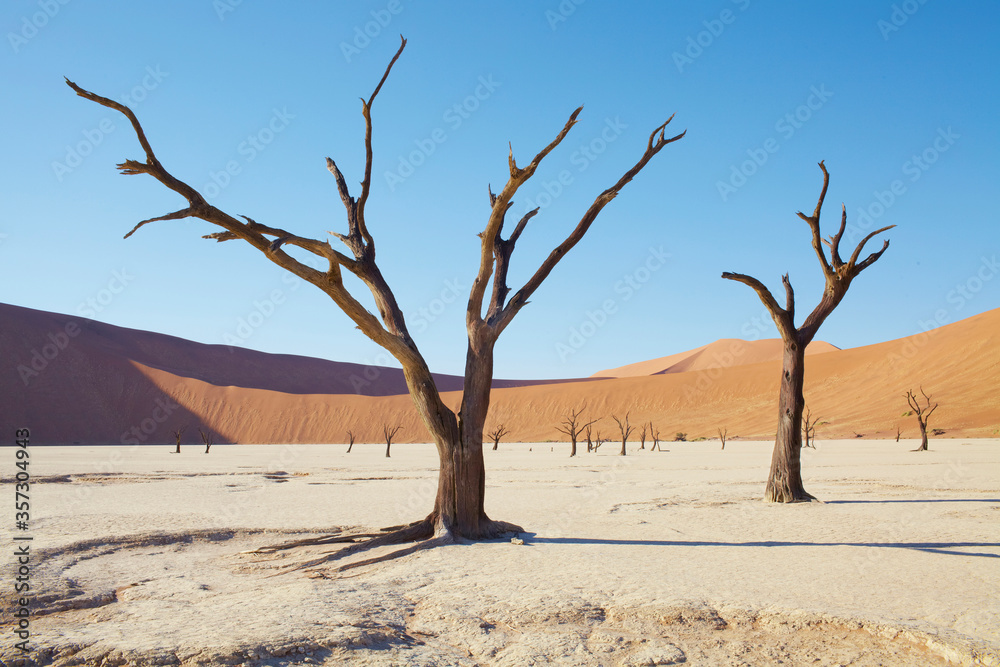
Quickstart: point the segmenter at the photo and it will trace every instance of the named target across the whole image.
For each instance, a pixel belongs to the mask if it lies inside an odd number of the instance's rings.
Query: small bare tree
[[[898,424],[897,427],[897,431],[895,441],[898,443],[900,439],[901,435],[901,429]]]
[[[626,446],[628,437],[635,428],[629,424],[629,418],[630,412],[627,412],[624,418],[620,419],[613,414],[612,417],[619,427],[622,440],[622,444],[619,456],[627,456]]]
[[[592,425],[588,424],[585,428],[585,434],[587,442],[587,452],[589,453],[594,450],[592,435]]]
[[[580,423],[580,418],[586,406],[580,410],[572,409],[569,415],[565,417],[561,425],[555,427],[557,430],[569,436],[571,443],[571,452],[570,457],[575,457],[577,452],[577,440],[579,435],[586,429],[599,420],[599,418],[586,423]]]
[[[380,561],[460,539],[491,539],[522,528],[485,515],[485,472],[483,434],[490,403],[496,342],[560,262],[583,238],[601,213],[662,149],[685,135],[664,136],[669,119],[653,130],[636,161],[591,202],[567,236],[534,268],[524,270],[527,280],[514,291],[507,284],[513,249],[530,221],[541,209],[531,209],[512,224],[506,218],[521,187],[535,174],[541,162],[560,145],[575,124],[583,107],[575,109],[552,140],[527,162],[518,165],[511,146],[507,159],[509,176],[497,194],[488,188],[489,213],[478,243],[478,267],[472,279],[465,317],[467,348],[463,390],[458,412],[446,404],[426,361],[409,332],[404,313],[377,262],[375,241],[369,227],[366,207],[371,192],[373,165],[373,105],[407,43],[402,37],[399,46],[369,98],[360,100],[364,126],[364,164],[358,197],[352,195],[346,178],[332,159],[325,160],[346,212],[347,234],[330,232],[346,246],[346,251],[335,249],[328,239],[305,238],[287,230],[221,211],[195,188],[170,173],[156,155],[134,112],[125,105],[66,82],[79,96],[126,116],[144,152],[144,160],[129,159],[118,165],[123,175],[147,174],[187,201],[181,209],[138,222],[126,238],[151,222],[198,218],[222,229],[205,237],[221,242],[243,240],[270,261],[324,292],[353,322],[361,332],[396,358],[402,367],[409,393],[419,416],[436,445],[439,458],[438,486],[433,505],[427,515],[398,530],[386,532],[320,558],[319,562],[333,561],[380,546],[417,542],[422,544],[375,558]],[[368,308],[358,299],[355,284],[367,287],[376,308]],[[310,254],[323,264],[318,269],[300,259],[300,253]],[[510,235],[503,239],[505,222]],[[352,284],[346,274],[360,281]]]
[[[718,433],[721,444],[721,449],[724,450],[728,431],[727,427],[726,429],[719,428]]]
[[[815,449],[815,427],[820,418],[818,417],[812,418],[811,413],[811,409],[807,406],[805,409],[803,420],[803,447],[810,447]]]
[[[918,398],[911,390],[907,390],[905,396],[909,406],[917,418],[921,436],[921,445],[915,451],[928,451],[928,445],[927,425],[929,418],[938,405],[937,402],[931,407],[931,399],[920,386],[920,392],[925,400],[925,404],[921,405]]]
[[[172,432],[176,442],[176,450],[172,453],[181,453],[181,438],[184,432],[185,428],[178,428]]]
[[[643,424],[641,424],[639,433],[640,437],[641,444],[639,449],[644,451],[645,447],[645,443],[647,435],[647,426],[644,422]]]
[[[650,451],[663,451],[660,447],[659,443],[661,437],[659,429],[654,427],[650,420],[649,425],[650,436],[653,441]]]
[[[383,424],[383,435],[386,442],[386,450],[385,457],[389,459],[392,440],[402,427],[400,424],[393,427],[389,427],[388,424]]]
[[[348,430],[347,433],[349,441],[349,445],[347,453],[351,453],[356,437],[351,430]]]
[[[203,429],[199,428],[198,430],[201,437],[206,447],[205,452],[207,455],[209,452],[211,447],[214,443],[214,437],[211,433],[206,433]]]
[[[501,438],[509,434],[509,430],[501,423],[486,434],[493,440],[493,451],[498,450],[498,444]]]
[[[606,441],[602,437],[599,429],[595,429],[595,435],[593,452],[597,453],[600,447]]]
[[[839,231],[828,239],[821,238],[820,215],[829,184],[829,175],[824,163],[820,161],[819,166],[823,174],[823,186],[813,213],[808,216],[801,212],[796,214],[810,227],[813,248],[819,260],[825,280],[825,288],[820,302],[799,327],[795,326],[795,307],[794,292],[787,272],[782,278],[786,299],[784,309],[764,284],[749,275],[725,272],[722,278],[743,283],[755,291],[776,324],[783,342],[783,364],[778,402],[779,421],[765,496],[766,501],[787,503],[814,500],[813,496],[805,491],[802,483],[800,457],[802,442],[802,416],[805,400],[803,395],[805,350],[822,324],[844,298],[853,280],[864,270],[876,262],[890,245],[885,239],[882,249],[859,261],[861,253],[869,240],[893,227],[892,225],[873,231],[862,239],[847,262],[842,261],[839,245],[846,229],[846,206],[842,207],[842,215]],[[829,249],[829,259],[824,250],[824,243]]]

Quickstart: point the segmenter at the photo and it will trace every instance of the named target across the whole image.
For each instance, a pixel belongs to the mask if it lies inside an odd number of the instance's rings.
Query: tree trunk
[[[347,451],[347,453],[351,453],[352,448],[354,443],[352,442],[351,442]]]
[[[921,444],[915,451],[928,451],[929,448],[928,445],[927,426],[925,421],[921,419],[918,420],[920,429],[921,439]]]
[[[765,499],[772,502],[799,502],[813,500],[813,496],[804,491],[801,477],[800,456],[802,441],[802,418],[805,345],[801,345],[797,337],[784,337],[783,366],[779,397],[779,422],[768,481],[765,493]]]
[[[570,457],[575,457],[577,453],[577,442],[575,437],[571,437],[571,452]]]
[[[391,441],[387,441],[386,451],[385,456],[386,458],[390,458],[390,455]]]
[[[622,446],[619,455],[622,456],[626,456],[627,454],[626,448],[627,438],[623,438],[622,442]]]

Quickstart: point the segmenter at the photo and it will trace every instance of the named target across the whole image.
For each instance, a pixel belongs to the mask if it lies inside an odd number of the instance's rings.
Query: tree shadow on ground
[[[1000,542],[829,542],[756,541],[736,542],[714,541],[648,540],[638,540],[593,538],[547,537],[537,537],[533,534],[528,533],[520,535],[527,544],[617,545],[626,546],[681,547],[841,547],[889,548],[904,549],[949,555],[995,558],[1000,559],[1000,553],[957,551],[961,548],[1000,548]]]

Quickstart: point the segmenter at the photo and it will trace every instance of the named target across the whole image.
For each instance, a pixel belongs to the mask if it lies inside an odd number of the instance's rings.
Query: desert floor
[[[330,531],[381,527],[415,520],[430,510],[436,484],[436,455],[431,445],[396,445],[387,460],[383,445],[335,445],[215,446],[207,456],[201,446],[185,445],[179,456],[166,447],[36,447],[31,450],[34,613],[31,642],[37,664],[111,664],[644,665],[887,665],[1000,664],[1000,440],[931,440],[931,452],[913,453],[914,441],[822,441],[802,455],[806,488],[824,502],[783,506],[761,502],[772,444],[764,442],[665,443],[667,452],[631,451],[622,458],[615,443],[570,459],[567,443],[506,444],[486,453],[488,514],[526,527],[520,539],[445,546],[338,574],[326,567],[290,572],[285,566],[314,558],[332,547],[305,547],[270,555],[249,553],[251,549]],[[10,626],[1,628],[6,665],[16,656]],[[14,456],[10,448],[3,486],[13,492]],[[14,578],[11,557],[4,559],[4,581]]]

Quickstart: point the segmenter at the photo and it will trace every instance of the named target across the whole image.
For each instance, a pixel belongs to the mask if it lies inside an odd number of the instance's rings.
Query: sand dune
[[[594,378],[604,377],[621,378],[714,369],[780,360],[782,356],[782,344],[780,339],[767,339],[750,342],[736,339],[721,339],[712,343],[684,352],[652,360],[639,362],[616,368],[603,370],[593,374]],[[814,341],[807,349],[807,355],[811,355],[835,351],[839,348],[823,341]]]
[[[383,422],[403,425],[398,442],[421,442],[429,439],[404,388],[400,371],[194,343],[171,337],[12,306],[1,306],[0,344],[10,362],[0,376],[0,391],[5,407],[0,419],[5,430],[29,426],[38,444],[169,442],[172,429],[186,427],[185,441],[196,442],[198,426],[212,431],[220,442],[267,443],[344,442],[348,428],[362,441],[378,442]],[[760,359],[773,354],[774,341],[749,342],[725,340],[664,360],[632,365],[649,371],[645,375],[569,382],[498,382],[491,405],[491,424],[503,422],[512,430],[508,440],[527,441],[564,440],[554,428],[570,409],[584,407],[594,417],[630,412],[633,424],[652,421],[665,439],[683,431],[690,437],[714,437],[717,428],[727,428],[731,437],[764,438],[773,437],[780,361]],[[814,415],[820,416],[819,437],[894,437],[898,426],[906,437],[916,435],[916,420],[902,416],[908,410],[902,393],[922,385],[940,404],[931,425],[951,436],[991,436],[1000,428],[1000,308],[913,337],[842,351],[824,345],[807,359],[805,395]],[[457,389],[460,378],[439,376],[441,389]],[[444,400],[457,409],[461,393],[448,390]],[[598,423],[606,437],[612,436],[610,418]]]

